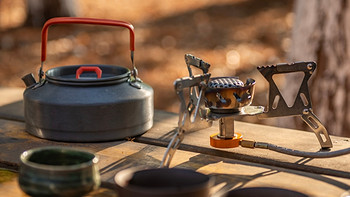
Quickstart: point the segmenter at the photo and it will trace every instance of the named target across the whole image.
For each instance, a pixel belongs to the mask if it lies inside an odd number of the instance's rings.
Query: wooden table
[[[195,170],[215,178],[215,186],[212,191],[216,193],[233,189],[252,187],[274,187],[292,190],[310,196],[339,196],[350,189],[350,155],[326,159],[311,159],[289,156],[267,150],[244,148],[240,147],[231,149],[217,149],[209,146],[209,135],[218,132],[218,126],[215,122],[213,127],[195,132],[187,133],[183,142],[173,159],[170,167],[186,168]],[[139,166],[158,167],[168,144],[174,133],[177,125],[178,115],[162,111],[155,111],[154,124],[153,128],[143,135],[133,139],[99,143],[69,143],[49,141],[32,136],[25,132],[24,125],[22,95],[23,89],[9,88],[0,88],[0,168],[18,170],[19,156],[23,151],[36,147],[55,145],[59,145],[84,148],[94,152],[99,156],[100,160],[99,164],[103,185],[110,188],[114,187],[114,175],[119,171],[130,167]],[[314,133],[247,123],[236,121],[235,126],[236,130],[242,133],[245,139],[268,142],[282,146],[307,151],[317,151],[320,147]],[[0,195],[10,192],[16,196],[26,196],[20,191],[15,178],[4,182],[0,182]],[[350,147],[350,138],[331,136],[334,146],[333,150]]]

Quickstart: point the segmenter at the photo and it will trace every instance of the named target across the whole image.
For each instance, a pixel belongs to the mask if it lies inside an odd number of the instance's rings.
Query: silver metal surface
[[[269,84],[268,111],[264,113],[259,115],[259,118],[266,118],[288,116],[300,116],[306,123],[315,133],[320,144],[322,148],[329,148],[333,147],[331,140],[326,129],[322,124],[317,117],[312,111],[311,99],[309,92],[308,81],[312,74],[316,68],[316,62],[297,62],[290,64],[280,64],[269,66],[264,66],[258,67],[258,69],[268,82]],[[289,107],[286,102],[273,79],[273,75],[278,74],[292,73],[293,72],[304,72],[304,77],[296,97],[293,105]],[[324,140],[321,135],[321,133],[324,137]]]
[[[194,66],[202,70],[203,72],[203,74],[208,73],[210,65],[210,64],[190,54],[185,54],[185,62],[186,62],[189,73],[189,76],[192,77],[193,75],[192,70],[190,66]]]
[[[264,107],[262,106],[246,106],[239,109],[241,110],[233,113],[217,113],[209,112],[205,118],[211,120],[217,120],[224,117],[237,116],[251,116],[258,115],[264,113]]]
[[[225,98],[224,98],[218,91],[215,95],[218,100],[219,98],[220,103],[225,104],[227,104],[227,102]]]
[[[304,109],[308,109],[312,108],[308,85],[308,81],[312,74],[316,68],[316,62],[299,62],[291,64],[280,64],[269,66],[262,66],[257,68],[269,83],[268,109],[269,110],[260,117],[274,117],[289,116],[300,115],[303,113]],[[273,79],[273,75],[278,74],[292,73],[294,72],[304,72],[305,75],[296,97],[294,103],[291,107],[288,106],[284,98],[280,92],[274,80]]]
[[[185,132],[194,131],[210,127],[212,125],[212,121],[209,120],[207,121],[202,118],[208,112],[205,108],[204,101],[204,96],[203,91],[205,90],[207,82],[210,78],[210,74],[204,74],[191,77],[186,77],[179,79],[177,79],[174,83],[175,90],[180,101],[181,102],[179,115],[178,128],[174,136],[170,142],[164,155],[161,163],[160,167],[169,167],[171,161],[173,157],[175,152],[181,143],[184,137]],[[187,102],[184,96],[184,91],[189,90],[189,98]]]
[[[190,77],[186,77],[176,80],[174,84],[176,92],[181,103],[179,115],[178,130],[170,142],[162,161],[161,167],[168,167],[173,157],[176,150],[182,141],[186,132],[200,130],[211,126],[213,120],[219,120],[220,133],[217,137],[224,138],[232,138],[235,136],[234,127],[234,116],[257,115],[261,118],[279,117],[286,116],[300,116],[315,133],[319,141],[322,148],[332,148],[332,143],[327,131],[312,110],[311,101],[307,82],[316,68],[315,62],[299,62],[292,64],[279,64],[274,66],[262,67],[257,68],[269,83],[269,98],[267,112],[263,106],[250,106],[254,91],[255,80],[249,78],[245,84],[236,77],[226,77],[210,78],[208,71],[210,65],[202,60],[191,55],[187,54],[185,58]],[[286,103],[283,97],[273,79],[274,74],[290,73],[293,72],[304,72],[304,78],[298,92],[298,95],[294,102],[293,106],[289,107]],[[202,75],[193,76],[192,70],[190,66],[195,66],[203,71]],[[267,143],[254,142],[255,147],[262,148],[267,148]],[[229,106],[233,101],[240,102],[243,98],[246,102],[235,107]],[[188,88],[188,98],[185,98],[184,90]],[[276,102],[276,97],[280,98]]]
[[[130,55],[132,64],[132,69],[130,75],[131,76],[128,80],[128,83],[133,87],[138,88],[136,89],[141,89],[141,85],[142,81],[139,77],[138,79],[138,71],[135,65],[134,58],[134,51],[131,51]]]
[[[239,115],[256,115],[264,112],[264,107],[260,106],[249,106],[250,102],[244,102],[246,106],[234,109],[233,113],[223,108],[223,113],[214,113],[206,107],[205,102],[208,101],[204,94],[208,88],[209,79],[211,75],[208,72],[210,65],[202,60],[189,54],[185,54],[185,59],[189,73],[189,77],[186,77],[175,80],[174,85],[176,93],[181,103],[179,114],[178,128],[174,136],[168,146],[161,163],[161,167],[168,167],[173,157],[176,150],[182,141],[186,132],[195,131],[207,128],[212,125],[212,121],[220,119],[222,123],[220,127],[221,133],[219,136],[226,138],[230,138],[234,137],[234,116]],[[233,93],[240,93],[235,95],[237,96],[242,95],[246,99],[244,95],[252,94],[255,83],[254,79],[248,79],[245,86],[237,77],[222,77],[220,78],[213,78],[213,87],[218,84],[223,87],[219,88],[210,88],[211,90],[216,89],[222,90],[227,87],[232,89],[236,87],[238,88]],[[191,66],[195,66],[203,71],[203,74],[194,76],[192,72]],[[219,92],[215,92],[214,97],[221,99],[223,104],[226,100]],[[188,91],[188,98],[185,98],[185,91]],[[247,99],[253,99],[251,97]]]
[[[38,71],[39,80],[39,84],[41,82],[44,75],[43,67],[44,65],[44,61],[41,61],[41,64],[39,65],[41,65]]]
[[[178,126],[183,128],[186,132],[200,130],[211,126],[212,123],[209,121],[202,121],[202,117],[207,113],[207,109],[205,108],[204,99],[204,95],[202,92],[205,90],[207,81],[209,80],[210,74],[205,74],[203,75],[199,75],[192,77],[187,77],[176,80],[174,84],[176,92],[181,103],[180,107],[179,118]],[[185,99],[184,94],[184,90],[189,90],[189,99]]]
[[[242,107],[250,105],[254,96],[255,80],[249,78],[245,84],[240,80],[236,77],[218,77],[214,78],[210,78],[209,82],[208,87],[205,92],[206,103],[206,107],[207,107],[212,111],[216,113],[234,113],[240,110]]]
[[[243,87],[244,85],[244,83],[237,77],[219,77],[210,81],[208,87],[211,88],[232,88]]]
[[[178,148],[183,139],[186,132],[195,131],[209,127],[213,124],[211,120],[203,120],[203,117],[206,117],[207,111],[205,107],[204,100],[204,92],[207,86],[209,79],[211,75],[207,73],[210,65],[202,60],[193,56],[194,55],[186,54],[185,59],[189,72],[190,77],[186,77],[175,80],[174,85],[175,91],[181,103],[180,107],[178,124],[178,128],[174,136],[170,142],[164,155],[161,163],[160,167],[169,167],[171,161],[177,148]],[[192,71],[190,67],[191,65],[201,69],[204,74],[193,76]],[[184,95],[184,91],[188,91],[189,97],[187,101]]]
[[[326,129],[322,124],[318,118],[313,112],[312,109],[305,109],[301,117],[303,120],[314,132],[321,145],[322,148],[330,148],[332,147],[332,143],[330,138]]]
[[[226,139],[235,137],[234,126],[234,117],[232,116],[227,116],[229,117],[224,117],[219,119],[219,126],[220,132],[218,136],[220,138],[224,138]]]
[[[172,139],[168,145],[168,146],[164,155],[162,161],[160,165],[161,168],[165,167],[168,168],[171,162],[176,150],[177,150],[181,143],[184,137],[184,131],[183,129],[179,127],[176,132]]]

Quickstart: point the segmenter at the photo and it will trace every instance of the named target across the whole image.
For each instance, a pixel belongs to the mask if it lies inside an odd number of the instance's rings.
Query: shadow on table
[[[22,100],[1,106],[0,107],[0,119],[11,120],[15,121],[24,122],[24,111],[23,102]]]
[[[207,174],[215,179],[215,187],[218,187],[216,193],[225,193],[233,189],[238,189],[242,188],[255,179],[274,175],[283,172],[309,178],[326,183],[345,190],[349,189],[350,185],[343,183],[332,178],[326,177],[322,175],[279,168],[252,163],[245,162],[231,159],[224,158],[204,154],[200,154],[191,157],[189,160],[173,167],[191,169],[197,171],[206,171],[214,172]],[[139,151],[120,160],[115,161],[101,169],[100,168],[101,175],[110,177],[108,182],[103,183],[103,186],[116,189],[113,179],[116,173],[124,169],[135,167],[146,166],[150,168],[159,168],[161,161],[151,156],[151,153],[155,151],[159,151],[159,147],[148,145]],[[229,169],[219,169],[210,165],[222,162],[238,166],[241,165],[245,165],[251,167],[256,167],[262,169],[261,172],[255,173],[239,174],[239,169],[234,172],[221,173],[221,172]]]
[[[313,179],[315,180],[324,182],[347,191],[350,187],[350,185],[341,182],[331,178],[322,175],[304,172],[293,170],[288,170],[281,168],[270,167],[266,166],[267,170],[254,174],[250,175],[222,173],[212,173],[208,175],[215,178],[215,185],[223,185],[217,193],[224,193],[232,189],[238,189],[242,188],[250,182],[257,178],[260,178],[277,174],[277,173],[284,172]],[[199,170],[199,169],[218,162],[218,160],[213,159],[211,155],[200,154],[190,158],[189,161],[183,163],[175,167],[185,168],[189,168],[195,170]],[[259,164],[243,162],[239,161],[231,160],[224,158],[222,158],[220,162],[232,164],[243,164],[260,168],[265,167]],[[239,169],[236,170],[239,171]]]

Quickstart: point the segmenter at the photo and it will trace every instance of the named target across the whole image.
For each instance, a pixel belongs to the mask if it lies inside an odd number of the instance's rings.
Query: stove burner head
[[[206,101],[206,106],[214,113],[228,113],[239,112],[242,107],[250,105],[252,101],[254,93],[254,89],[255,81],[256,80],[248,78],[245,84],[237,77],[218,77],[209,79],[208,87],[205,93]]]
[[[236,77],[219,77],[215,78],[212,78],[208,85],[210,89],[211,88],[213,89],[218,88],[234,88],[243,87],[244,85],[244,83]]]

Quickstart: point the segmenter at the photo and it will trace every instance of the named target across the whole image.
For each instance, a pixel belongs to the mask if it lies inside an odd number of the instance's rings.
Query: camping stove
[[[190,54],[186,54],[185,59],[189,73],[189,77],[185,77],[178,79],[174,82],[175,90],[181,103],[179,117],[178,128],[177,132],[169,144],[163,159],[162,166],[168,166],[176,150],[183,139],[184,133],[199,130],[210,127],[213,121],[219,120],[219,132],[210,136],[210,145],[217,148],[230,148],[237,147],[241,144],[243,137],[240,133],[235,132],[234,125],[234,121],[237,116],[258,116],[258,118],[267,118],[287,116],[300,116],[305,123],[314,131],[322,149],[327,149],[333,146],[327,131],[312,110],[310,97],[307,82],[316,68],[316,63],[312,62],[299,62],[291,64],[279,64],[271,66],[265,66],[257,68],[264,77],[269,82],[269,94],[267,107],[261,106],[251,106],[254,95],[255,79],[248,78],[245,83],[237,77],[222,77],[210,78],[211,74],[209,72],[210,64]],[[292,107],[288,106],[273,79],[273,75],[280,74],[290,73],[293,72],[304,72],[304,78]],[[193,75],[191,65],[201,70],[203,74],[197,75]]]
[[[204,105],[210,110],[206,118],[209,120],[219,120],[219,133],[210,136],[210,142],[211,146],[218,148],[229,148],[238,147],[243,136],[239,133],[235,132],[234,127],[234,122],[235,116],[256,115],[264,112],[264,107],[254,107],[250,106],[254,95],[255,80],[250,78],[246,80],[245,84],[237,77],[218,77],[209,79],[208,85],[205,91],[204,98]]]

